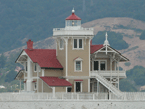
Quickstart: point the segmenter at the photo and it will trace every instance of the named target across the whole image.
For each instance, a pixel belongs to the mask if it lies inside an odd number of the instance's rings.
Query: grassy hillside
[[[63,0],[59,1],[55,0],[23,0],[1,0],[0,3],[0,53],[16,48],[25,44],[26,40],[30,39],[30,38],[35,41],[46,38],[52,36],[52,29],[56,27],[64,27],[64,22],[65,18],[71,14],[71,11],[73,7],[75,8],[76,12],[77,15],[82,18],[82,23],[83,23],[94,20],[99,18],[110,17],[129,17],[144,21],[145,21],[145,17],[144,13],[145,9],[145,4],[144,0],[91,0]]]

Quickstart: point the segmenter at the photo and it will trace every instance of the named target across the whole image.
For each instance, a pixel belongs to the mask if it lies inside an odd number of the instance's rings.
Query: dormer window
[[[64,47],[64,43],[63,39],[60,39],[60,43],[59,48],[62,50]]]
[[[73,49],[83,49],[83,40],[81,39],[74,39],[74,44],[73,42],[74,46],[73,44]]]

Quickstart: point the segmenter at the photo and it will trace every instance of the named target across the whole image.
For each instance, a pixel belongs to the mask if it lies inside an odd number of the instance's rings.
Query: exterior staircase
[[[109,90],[117,96],[119,97],[123,96],[122,92],[117,88],[109,81],[98,73],[96,73],[96,79],[103,85],[107,88],[109,89],[107,90]]]

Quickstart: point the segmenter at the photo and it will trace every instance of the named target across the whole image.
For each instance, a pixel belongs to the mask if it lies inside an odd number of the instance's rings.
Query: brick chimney
[[[33,50],[33,40],[32,42],[30,38],[27,42],[27,49],[32,50]]]

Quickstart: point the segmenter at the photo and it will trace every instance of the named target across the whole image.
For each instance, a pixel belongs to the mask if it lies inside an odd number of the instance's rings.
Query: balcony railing
[[[145,92],[122,92],[123,96],[122,97],[118,97],[112,93],[108,94],[110,93],[56,93],[54,98],[52,93],[24,93],[26,94],[22,93],[0,93],[0,101],[33,101],[40,100],[38,101],[44,100],[42,101],[47,100],[68,100],[66,101],[71,100],[71,101],[74,100],[97,100],[95,101],[102,100],[112,100],[129,101],[145,101]]]
[[[116,71],[118,70],[114,71],[115,70],[111,71],[92,71],[90,72],[90,76],[96,76],[96,73],[98,73],[103,76],[106,77],[114,76],[114,77],[118,76],[122,78],[126,78],[126,71]]]
[[[67,35],[94,35],[93,30],[93,28],[83,28],[75,29],[69,28],[71,29],[67,28],[68,29],[64,28],[54,28],[53,31],[53,36]]]

